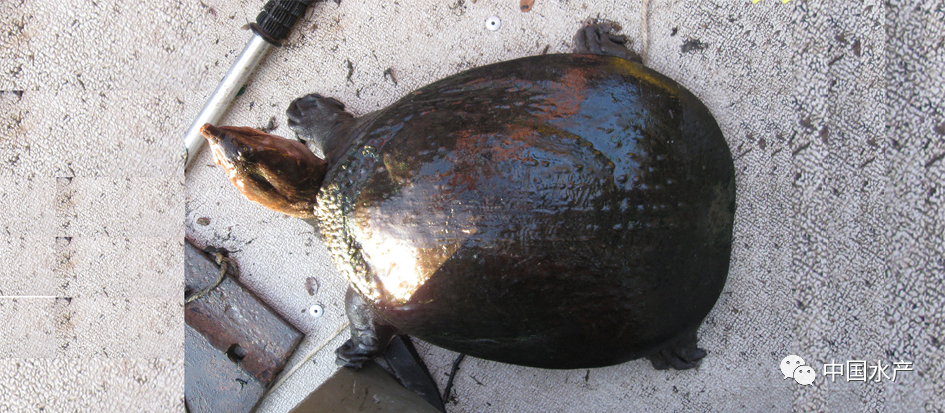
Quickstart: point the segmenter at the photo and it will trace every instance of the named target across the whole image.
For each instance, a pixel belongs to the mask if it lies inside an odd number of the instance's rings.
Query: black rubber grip
[[[278,45],[286,38],[298,19],[305,15],[307,8],[316,0],[271,0],[265,4],[257,18],[253,29],[271,43]]]

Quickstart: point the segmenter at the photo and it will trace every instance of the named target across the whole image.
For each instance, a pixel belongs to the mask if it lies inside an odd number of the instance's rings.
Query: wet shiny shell
[[[610,365],[645,356],[701,323],[720,295],[727,275],[731,250],[735,192],[733,159],[718,126],[704,104],[674,81],[638,64],[612,57],[576,55],[542,55],[476,68],[426,86],[367,118],[344,156],[331,167],[319,196],[316,217],[336,265],[384,319],[407,333],[440,346],[477,357],[523,365],[551,368],[577,368]]]

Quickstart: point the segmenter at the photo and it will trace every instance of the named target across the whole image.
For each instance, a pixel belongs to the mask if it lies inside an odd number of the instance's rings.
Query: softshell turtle
[[[385,109],[354,118],[338,100],[313,94],[294,100],[287,111],[289,125],[306,144],[247,128],[204,126],[216,159],[244,195],[273,209],[308,220],[318,228],[338,270],[352,282],[346,300],[352,338],[336,351],[340,363],[353,368],[381,353],[392,334],[398,330],[451,350],[495,361],[546,368],[585,368],[611,365],[647,356],[656,368],[692,369],[707,352],[696,346],[696,331],[722,292],[729,268],[735,205],[733,156],[713,116],[695,96],[674,81],[638,63],[609,23],[588,23],[575,38],[579,53],[533,56],[468,70],[416,90]]]

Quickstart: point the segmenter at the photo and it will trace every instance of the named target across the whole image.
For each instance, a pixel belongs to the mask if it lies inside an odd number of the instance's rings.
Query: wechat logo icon
[[[812,367],[806,365],[806,364],[802,358],[796,355],[789,355],[783,359],[779,367],[785,379],[791,377],[799,384],[804,385],[811,385],[816,377],[816,373]]]

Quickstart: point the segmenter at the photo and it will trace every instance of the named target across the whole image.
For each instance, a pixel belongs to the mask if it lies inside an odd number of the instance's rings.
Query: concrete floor
[[[275,119],[275,134],[291,137],[283,112],[293,98],[313,91],[336,97],[358,115],[383,107],[416,88],[467,68],[528,55],[570,51],[572,33],[586,17],[598,15],[619,22],[649,66],[678,81],[704,101],[718,121],[736,158],[738,199],[732,269],[723,295],[699,332],[701,345],[710,352],[698,370],[654,371],[645,360],[592,370],[548,371],[467,358],[455,381],[449,412],[512,411],[945,411],[945,294],[945,226],[945,107],[943,85],[945,18],[943,2],[671,1],[538,0],[527,14],[514,1],[400,1],[318,3],[282,48],[272,52],[222,123],[260,127]],[[57,2],[24,0],[0,2],[0,222],[4,227],[0,251],[0,312],[9,321],[0,326],[0,411],[183,411],[183,237],[234,251],[247,284],[307,335],[297,358],[325,345],[262,404],[260,412],[286,412],[335,370],[333,349],[344,341],[342,297],[346,285],[308,225],[243,201],[205,152],[185,177],[181,161],[181,137],[250,35],[241,27],[253,20],[262,2],[212,0],[143,4],[114,0]],[[822,376],[824,364],[850,360],[914,363],[914,371],[900,372],[895,382],[831,382]],[[784,378],[777,366],[789,354],[798,354],[820,374],[811,387]],[[421,353],[442,388],[455,353],[419,343]],[[314,297],[305,291],[305,277],[317,277],[321,288]],[[484,21],[494,15],[503,21],[499,31],[486,30]],[[317,302],[326,315],[313,319],[304,311]]]

